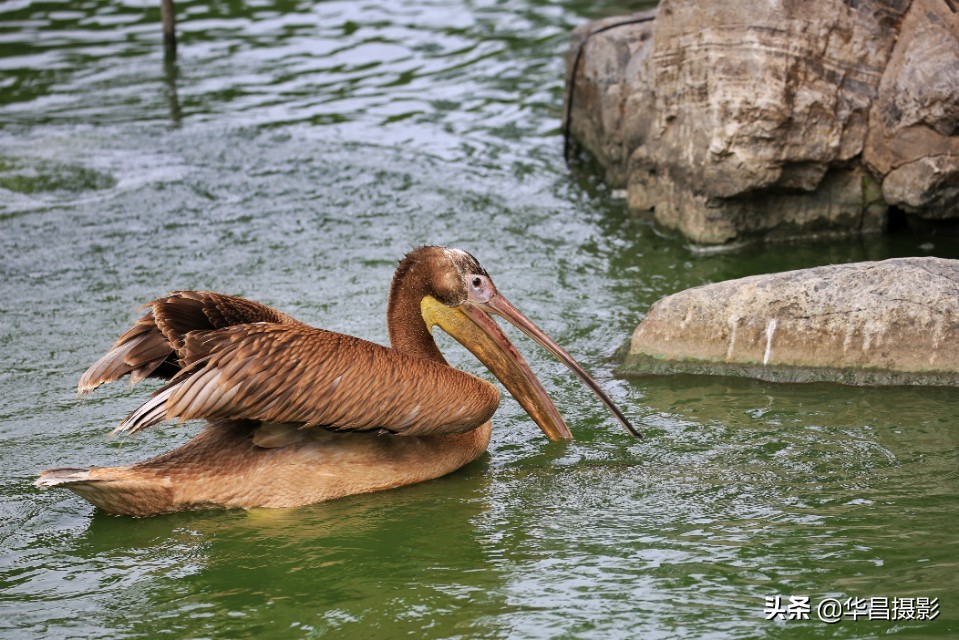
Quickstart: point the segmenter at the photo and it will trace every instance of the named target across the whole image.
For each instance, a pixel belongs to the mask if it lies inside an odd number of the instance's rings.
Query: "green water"
[[[959,633],[959,428],[956,390],[782,385],[721,378],[615,379],[611,357],[655,299],[688,286],[774,270],[904,255],[959,255],[954,241],[939,237],[867,238],[806,245],[756,246],[728,254],[703,255],[628,214],[587,165],[568,172],[562,161],[559,121],[567,33],[584,19],[636,10],[641,4],[566,2],[178,2],[181,46],[176,64],[163,64],[155,2],[0,2],[0,464],[0,636],[7,638],[757,638],[957,637]],[[516,341],[557,401],[578,440],[551,445],[510,398],[496,414],[490,454],[452,476],[413,487],[291,511],[205,512],[138,520],[105,516],[71,493],[34,489],[35,473],[51,465],[123,464],[155,455],[189,439],[198,425],[170,426],[114,441],[106,434],[147,392],[117,384],[79,402],[73,393],[78,376],[136,316],[135,306],[174,288],[214,289],[262,300],[320,326],[386,342],[384,312],[391,269],[406,250],[423,242],[458,246],[477,255],[504,293],[589,368],[649,438],[635,442],[562,366],[519,335]],[[765,597],[939,597],[940,615],[933,621],[894,621],[765,621]],[[467,352],[445,339],[441,345],[455,365],[481,372]]]

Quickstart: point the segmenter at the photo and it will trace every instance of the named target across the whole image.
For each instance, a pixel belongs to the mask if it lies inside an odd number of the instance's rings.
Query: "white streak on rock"
[[[776,330],[777,323],[777,319],[771,319],[768,323],[766,329],[766,346],[763,359],[763,365],[765,366],[768,364],[771,354],[773,338]]]

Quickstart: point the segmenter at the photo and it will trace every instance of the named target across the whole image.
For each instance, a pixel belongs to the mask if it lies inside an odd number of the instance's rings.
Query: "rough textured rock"
[[[890,203],[922,217],[959,216],[959,20],[954,0],[782,0],[749,4],[735,0],[663,0],[653,21],[614,27],[616,18],[586,24],[573,32],[567,78],[568,126],[573,136],[599,160],[613,186],[627,186],[630,207],[654,212],[657,221],[699,243],[718,244],[759,236],[792,236],[826,232],[862,232],[882,229]],[[582,44],[581,61],[574,62]]]
[[[953,0],[915,0],[900,29],[899,40],[886,66],[870,116],[870,127],[862,159],[876,174],[883,176],[882,193],[886,202],[925,219],[959,218],[959,4]]]
[[[835,380],[857,384],[946,384],[959,386],[959,261],[934,258],[908,258],[829,266],[732,280],[686,290],[657,301],[634,332],[622,373],[690,372],[744,375],[780,381]]]

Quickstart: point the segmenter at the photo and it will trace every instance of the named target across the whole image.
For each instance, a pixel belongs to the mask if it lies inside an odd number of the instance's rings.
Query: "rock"
[[[926,218],[959,217],[959,15],[951,10],[956,0],[820,0],[744,3],[733,0],[663,0],[657,12],[589,23],[573,31],[567,74],[567,126],[574,137],[603,164],[610,185],[627,188],[630,208],[652,212],[658,222],[701,244],[721,244],[751,238],[876,231],[884,227],[889,204]]]
[[[886,202],[925,219],[942,219],[955,218],[959,209],[959,154],[927,156],[897,166],[888,173],[882,183],[882,195]]]
[[[646,73],[653,23],[656,10],[641,12],[625,18],[611,18],[588,23],[573,31],[567,71],[567,89],[570,85],[569,78],[580,47],[584,46],[573,93],[567,92],[564,97],[566,114],[563,125],[570,124],[577,139],[589,149],[606,169],[608,182],[615,186],[625,187],[627,179],[627,164],[630,154],[641,141],[642,96],[631,94],[632,89],[647,85]],[[631,102],[630,108],[626,108],[626,102]],[[587,39],[590,33],[597,33]]]
[[[864,163],[883,178],[882,191],[885,201],[921,218],[929,220],[959,217],[959,12],[959,5],[953,0],[916,0],[902,23],[899,42],[893,51],[880,83],[878,97],[871,111],[870,126],[863,155]]]
[[[855,384],[931,384],[959,386],[959,261],[934,258],[907,258],[829,266],[738,279],[689,289],[657,301],[634,332],[621,374],[685,372],[741,375],[779,381],[840,381]]]

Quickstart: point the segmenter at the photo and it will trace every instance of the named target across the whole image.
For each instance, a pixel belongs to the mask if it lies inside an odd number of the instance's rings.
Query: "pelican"
[[[311,327],[273,308],[239,297],[201,291],[177,291],[142,306],[149,311],[82,375],[77,388],[82,395],[128,374],[132,384],[152,376],[169,380],[113,431],[134,433],[170,419],[208,421],[202,431],[184,445],[157,457],[124,467],[56,468],[41,472],[36,486],[68,488],[107,512],[120,515],[145,516],[184,510],[223,508],[294,507],[411,484],[443,476],[475,460],[488,448],[491,431],[490,419],[499,404],[499,393],[493,384],[448,365],[431,335],[436,325],[463,344],[498,378],[550,440],[567,440],[573,436],[541,384],[490,314],[501,316],[564,362],[609,408],[629,433],[640,436],[622,413],[574,359],[502,296],[475,257],[461,250],[426,245],[412,251],[401,260],[392,279],[387,316],[391,348],[346,335]]]

